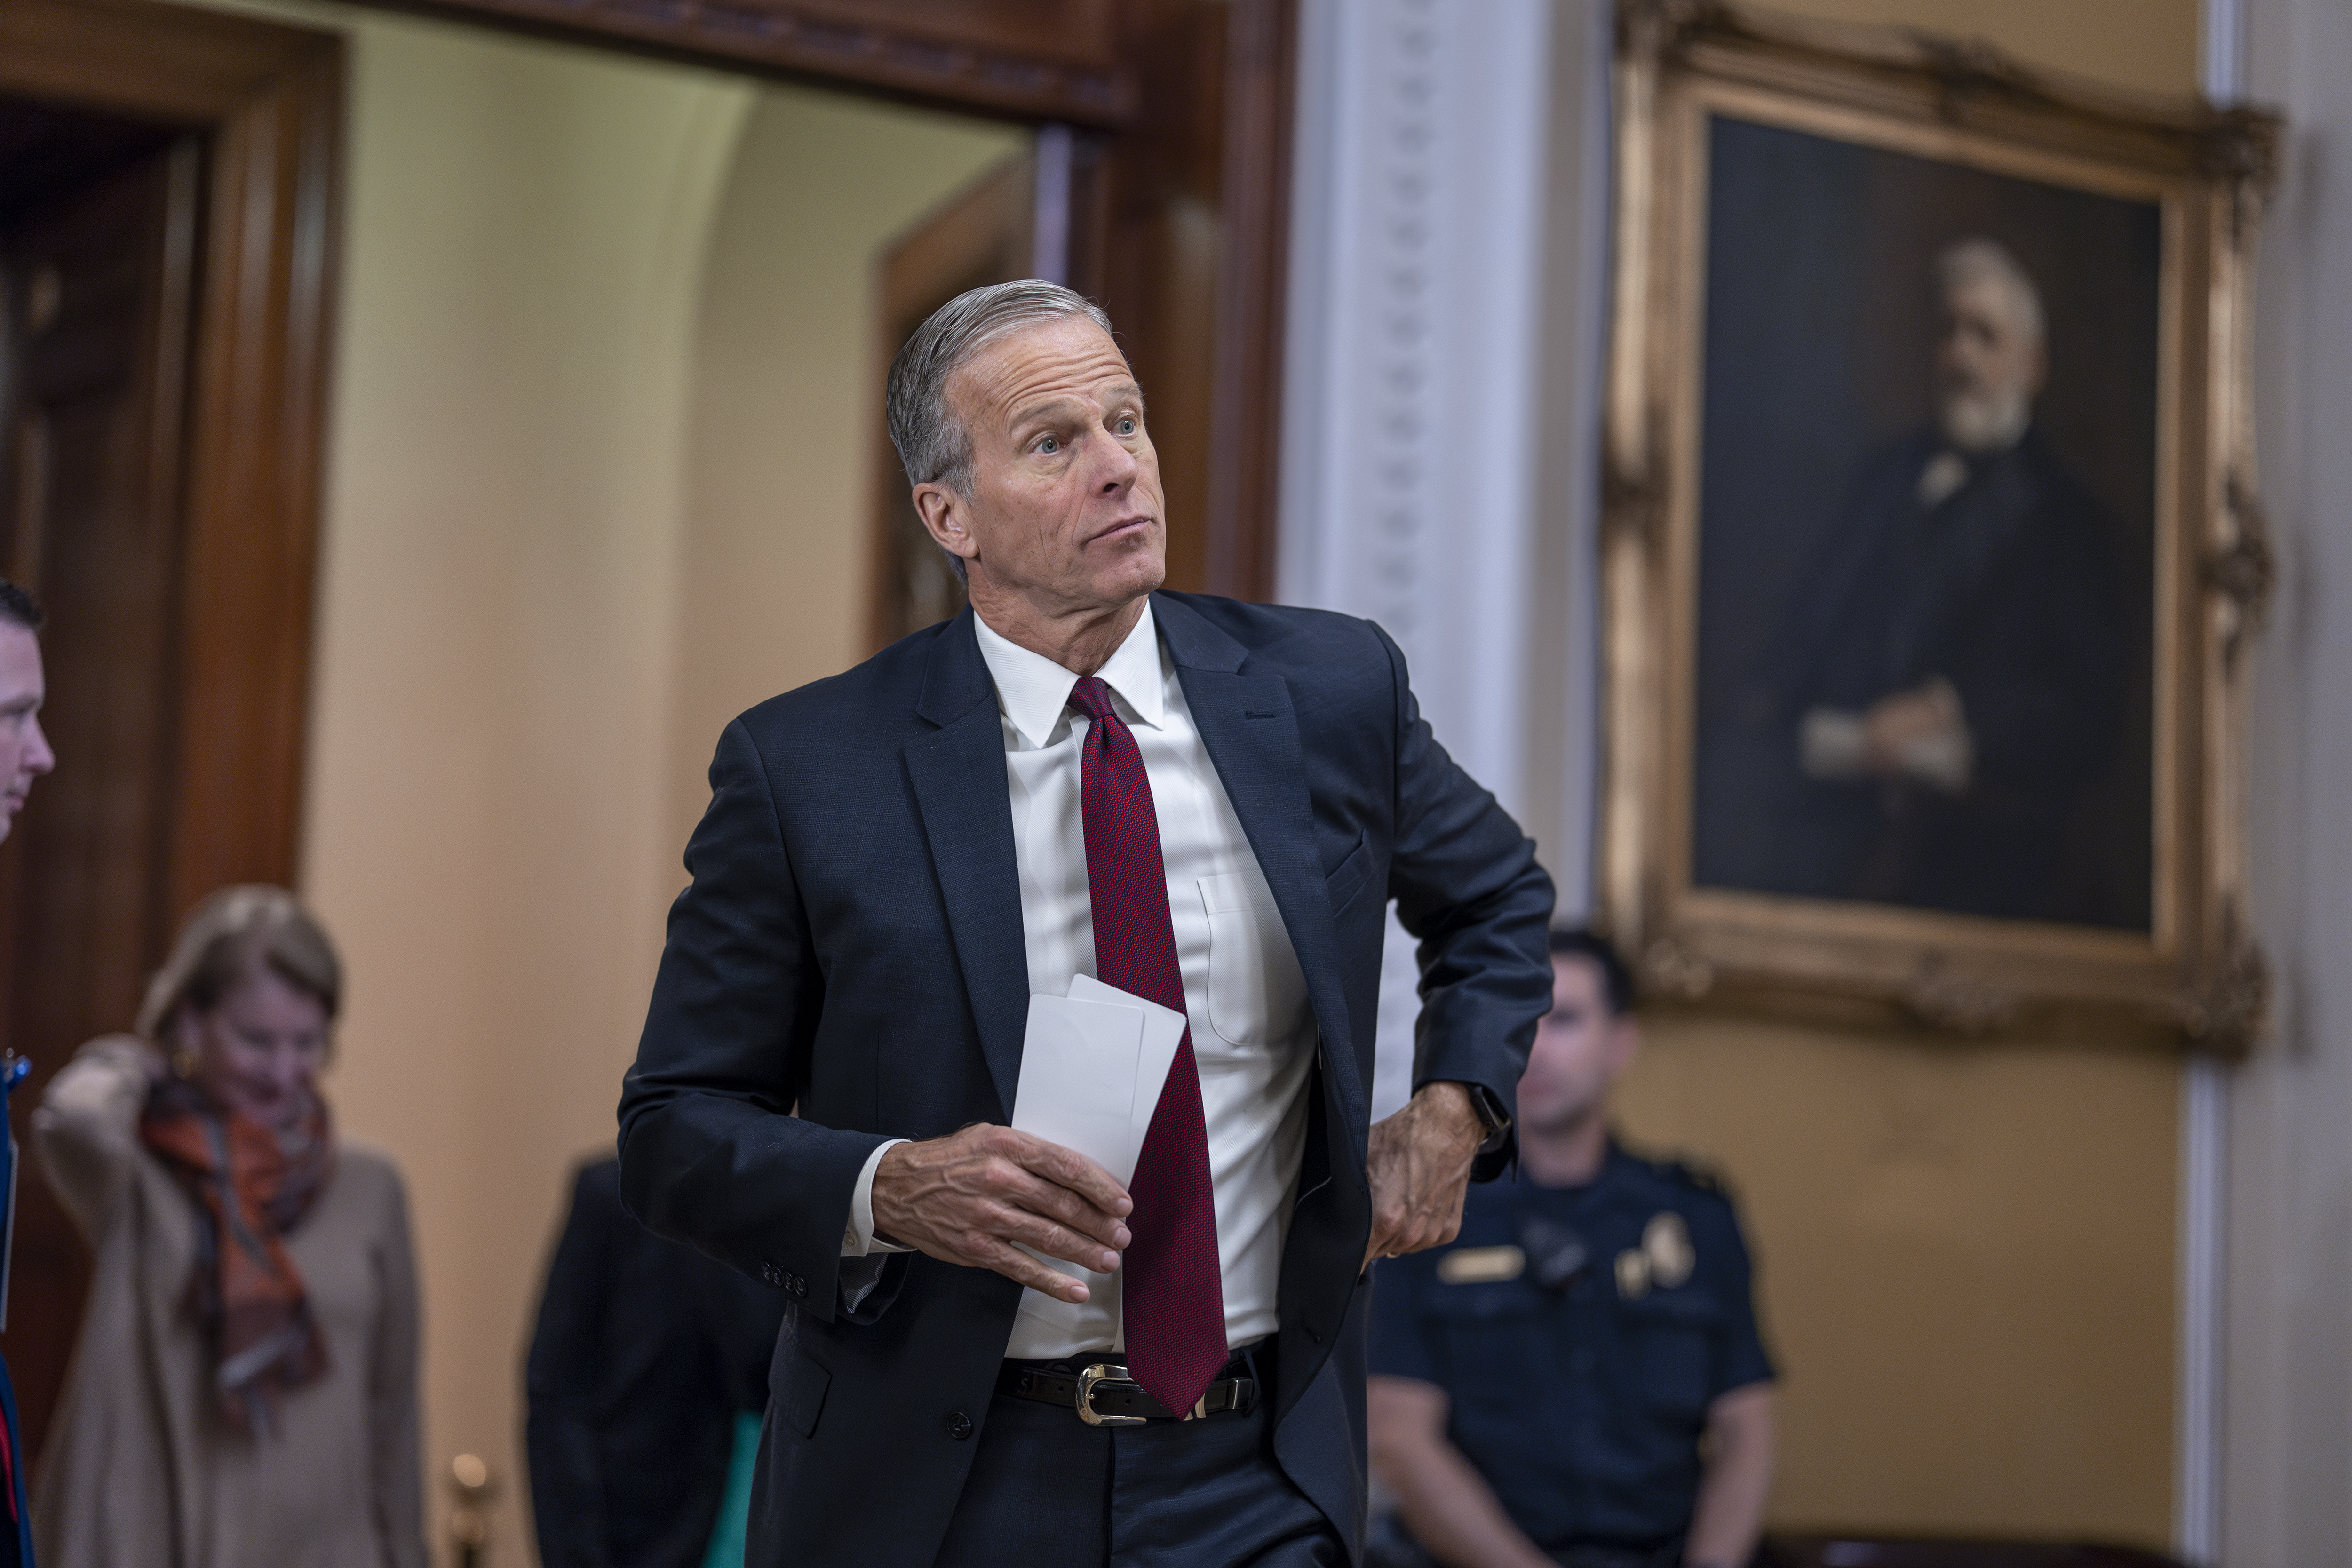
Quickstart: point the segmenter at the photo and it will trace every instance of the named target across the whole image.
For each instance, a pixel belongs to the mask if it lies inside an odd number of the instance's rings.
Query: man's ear
[[[926,531],[942,549],[969,562],[977,558],[980,547],[968,528],[970,501],[948,486],[933,480],[912,487],[912,500]]]

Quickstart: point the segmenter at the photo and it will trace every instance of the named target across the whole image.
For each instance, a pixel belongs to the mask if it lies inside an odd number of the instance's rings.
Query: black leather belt
[[[1084,1364],[1005,1362],[996,1384],[999,1393],[1074,1410],[1080,1420],[1091,1426],[1124,1426],[1178,1418],[1128,1376],[1128,1368],[1120,1362],[1106,1360]],[[1245,1415],[1255,1407],[1259,1380],[1245,1374],[1214,1380],[1191,1414],[1199,1416],[1230,1411]]]

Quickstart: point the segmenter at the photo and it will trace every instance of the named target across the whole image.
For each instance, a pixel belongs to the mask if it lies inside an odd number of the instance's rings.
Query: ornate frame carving
[[[2268,972],[2243,921],[2243,641],[2259,628],[2274,573],[2253,478],[2247,378],[2248,294],[2256,223],[2277,163],[2280,122],[2264,112],[2126,96],[2047,78],[1984,47],[1909,34],[1766,20],[1719,0],[1619,0],[1615,291],[1608,393],[1602,548],[1606,751],[1598,909],[1662,993],[1690,1003],[1856,1005],[1943,1030],[1982,1035],[2019,1028],[2116,1031],[2229,1053],[2247,1048],[2263,1026]],[[1753,894],[1692,885],[1690,774],[1695,762],[1700,366],[1704,349],[1706,126],[1715,110],[1868,145],[2070,184],[2135,192],[2160,205],[2165,239],[2156,554],[2153,919],[2147,933],[1988,919],[1906,908]]]

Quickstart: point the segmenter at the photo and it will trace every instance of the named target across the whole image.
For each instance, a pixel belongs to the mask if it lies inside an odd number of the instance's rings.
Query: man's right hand
[[[1041,1263],[1013,1245],[1016,1242],[1094,1272],[1113,1272],[1130,1237],[1123,1219],[1132,1210],[1132,1199],[1097,1163],[1071,1150],[1004,1126],[977,1123],[942,1139],[899,1143],[887,1149],[877,1167],[870,1193],[875,1234],[950,1263],[992,1269],[1034,1289],[1074,1304],[1088,1300],[1085,1284]]]

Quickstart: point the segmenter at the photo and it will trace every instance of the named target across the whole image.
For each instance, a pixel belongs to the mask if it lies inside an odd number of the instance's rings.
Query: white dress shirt
[[[1229,1344],[1238,1344],[1276,1331],[1279,1268],[1303,1148],[1307,1108],[1304,1092],[1317,1034],[1302,972],[1265,879],[1191,716],[1173,665],[1160,647],[1148,600],[1136,627],[1098,672],[1138,743],[1151,789],[1206,1126]],[[998,690],[1031,992],[1060,997],[1076,974],[1097,973],[1081,807],[1081,748],[1089,721],[1066,707],[1075,675],[975,621],[981,650]],[[1076,1306],[1026,1289],[1005,1354],[1013,1359],[1044,1359],[1119,1347],[1118,1278],[1057,1265],[1088,1283],[1089,1301]],[[871,1184],[880,1149],[859,1177],[843,1252],[856,1257],[889,1247],[872,1238]]]

